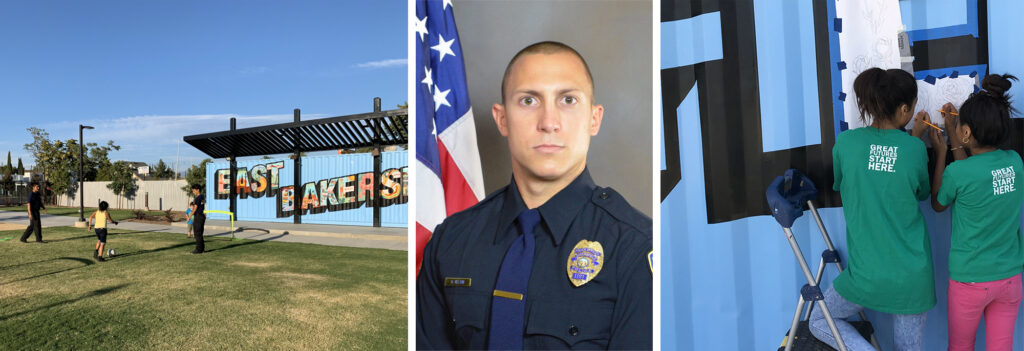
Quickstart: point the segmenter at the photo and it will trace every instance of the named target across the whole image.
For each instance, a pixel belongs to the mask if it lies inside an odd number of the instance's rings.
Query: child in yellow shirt
[[[88,220],[89,226],[89,230],[92,230],[94,226],[93,220],[95,219],[95,232],[98,239],[94,253],[94,257],[97,261],[102,262],[106,260],[102,257],[106,243],[107,231],[107,222],[108,220],[117,226],[118,222],[112,219],[107,211],[109,206],[107,202],[103,201],[99,205],[99,209],[91,215]]]

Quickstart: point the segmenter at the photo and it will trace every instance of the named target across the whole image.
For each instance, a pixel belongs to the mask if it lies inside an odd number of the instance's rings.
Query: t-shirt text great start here
[[[1001,195],[1006,193],[1015,191],[1014,182],[1015,178],[1015,174],[1012,166],[1011,166],[1000,169],[992,170],[991,173],[993,178],[992,182],[994,195]]]
[[[870,147],[870,151],[868,163],[868,170],[894,173],[894,166],[898,156],[897,152],[898,146],[877,145],[873,144]]]

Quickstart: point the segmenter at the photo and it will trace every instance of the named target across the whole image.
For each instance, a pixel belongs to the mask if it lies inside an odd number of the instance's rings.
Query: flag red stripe
[[[423,253],[424,248],[431,236],[432,232],[417,222],[416,225],[416,273],[417,277],[420,269]]]
[[[442,178],[442,185],[444,189],[446,210],[449,216],[470,207],[478,202],[477,197],[464,177],[461,171],[450,154],[442,141],[439,138],[437,143],[441,166]]]

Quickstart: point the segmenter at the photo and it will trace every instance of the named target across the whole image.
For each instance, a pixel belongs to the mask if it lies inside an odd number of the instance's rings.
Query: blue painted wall
[[[994,0],[989,2],[988,16],[989,20],[989,36],[990,70],[994,73],[1011,73],[1022,79],[1011,88],[1010,93],[1015,98],[1013,104],[1018,112],[1014,117],[1024,117],[1024,24],[1021,23],[1021,19],[1024,14],[1024,1],[1014,0]]]
[[[817,100],[804,97],[817,95],[817,78],[812,1],[761,1],[754,2],[759,93],[761,108],[761,125],[786,125],[786,128],[762,128],[762,143],[764,152],[773,151],[821,143],[820,133],[819,104]]]
[[[703,158],[697,99],[701,93],[695,85],[678,108],[682,179],[663,201],[661,216],[663,264],[661,286],[662,350],[777,350],[789,325],[799,289],[805,282],[779,225],[770,216],[758,216],[724,223],[708,224],[705,204]],[[755,1],[762,109],[790,111],[761,117],[765,150],[820,143],[811,120],[816,120],[817,106],[816,78],[811,79],[815,61],[802,49],[808,43],[804,5],[766,1]],[[989,0],[990,65],[993,72],[1009,72],[1024,77],[1024,30],[1017,21],[1024,12],[1024,2],[1009,0]],[[925,350],[945,350],[947,341],[946,290],[950,226],[950,212],[935,214],[925,202],[920,205],[929,225],[935,263],[936,291],[940,303],[927,316]],[[957,8],[967,9],[967,0],[905,0],[900,3],[909,30],[962,25],[965,17],[948,13]],[[824,246],[816,227],[807,215],[799,219],[793,228],[805,256],[814,266]],[[819,210],[838,250],[845,253],[845,220],[840,207]],[[868,312],[883,348],[892,349],[891,317]],[[1024,350],[1024,323],[1018,321],[1014,350]],[[1024,107],[1023,81],[1012,92],[1020,96],[1016,103],[1018,109]],[[762,49],[762,43],[784,47],[802,48],[798,50]],[[835,276],[835,270],[829,269],[824,280],[826,288]],[[674,31],[677,41],[687,37],[686,32]],[[777,79],[774,85],[766,85],[765,76]],[[984,351],[984,340],[980,338],[976,349]],[[761,54],[766,56],[771,65],[762,61]],[[691,59],[700,62],[715,58]]]
[[[325,185],[330,187],[332,179],[356,174],[348,184],[358,193],[359,174],[373,173],[373,157],[369,154],[348,154],[344,155],[316,156],[303,158],[302,178],[304,183],[316,182],[317,196],[323,196],[320,181],[325,180]],[[381,226],[396,227],[406,227],[408,215],[407,193],[403,187],[409,182],[401,180],[407,169],[407,151],[382,153],[382,171],[396,168],[398,172],[390,175],[399,181],[382,184],[386,186],[396,186],[400,193],[397,203],[381,208]],[[289,199],[278,200],[278,196],[264,196],[259,198],[251,197],[237,200],[237,219],[242,220],[292,223],[293,219],[291,215],[279,218],[278,213],[279,200],[288,204]],[[358,207],[347,209],[327,209],[322,213],[302,215],[302,223],[371,226],[373,222],[372,208],[362,203]],[[209,210],[229,211],[229,199],[215,199],[218,185],[217,170],[229,170],[229,162],[208,163],[206,171],[207,176],[206,191]],[[282,187],[292,186],[294,182],[294,160],[286,159],[252,160],[238,162],[239,174],[243,169],[250,170],[260,165],[277,164],[284,166],[278,172],[278,184]],[[343,179],[335,181],[334,188],[339,193],[346,193],[341,189],[346,183]],[[211,214],[209,218],[228,219],[227,215]],[[301,197],[302,193],[296,193],[295,201]],[[358,200],[357,196],[352,200]]]

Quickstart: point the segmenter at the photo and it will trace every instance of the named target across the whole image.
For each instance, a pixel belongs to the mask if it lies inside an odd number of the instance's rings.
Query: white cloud
[[[357,64],[356,67],[361,68],[372,68],[370,69],[393,67],[399,66],[403,66],[407,65],[407,58],[402,58],[400,59],[388,59],[368,62]]]
[[[72,122],[53,123],[40,126],[49,133],[52,140],[78,138],[78,124],[93,126],[96,129],[84,131],[85,143],[94,142],[103,146],[109,139],[122,148],[110,155],[112,160],[139,161],[154,164],[160,159],[173,168],[178,159],[178,169],[182,171],[208,156],[183,141],[184,136],[224,131],[230,129],[230,117],[236,117],[236,128],[241,129],[251,127],[291,122],[294,118],[292,114],[245,116],[226,114],[209,114],[205,115],[139,116],[105,119],[97,119]],[[304,119],[322,118],[327,115],[305,114]]]

